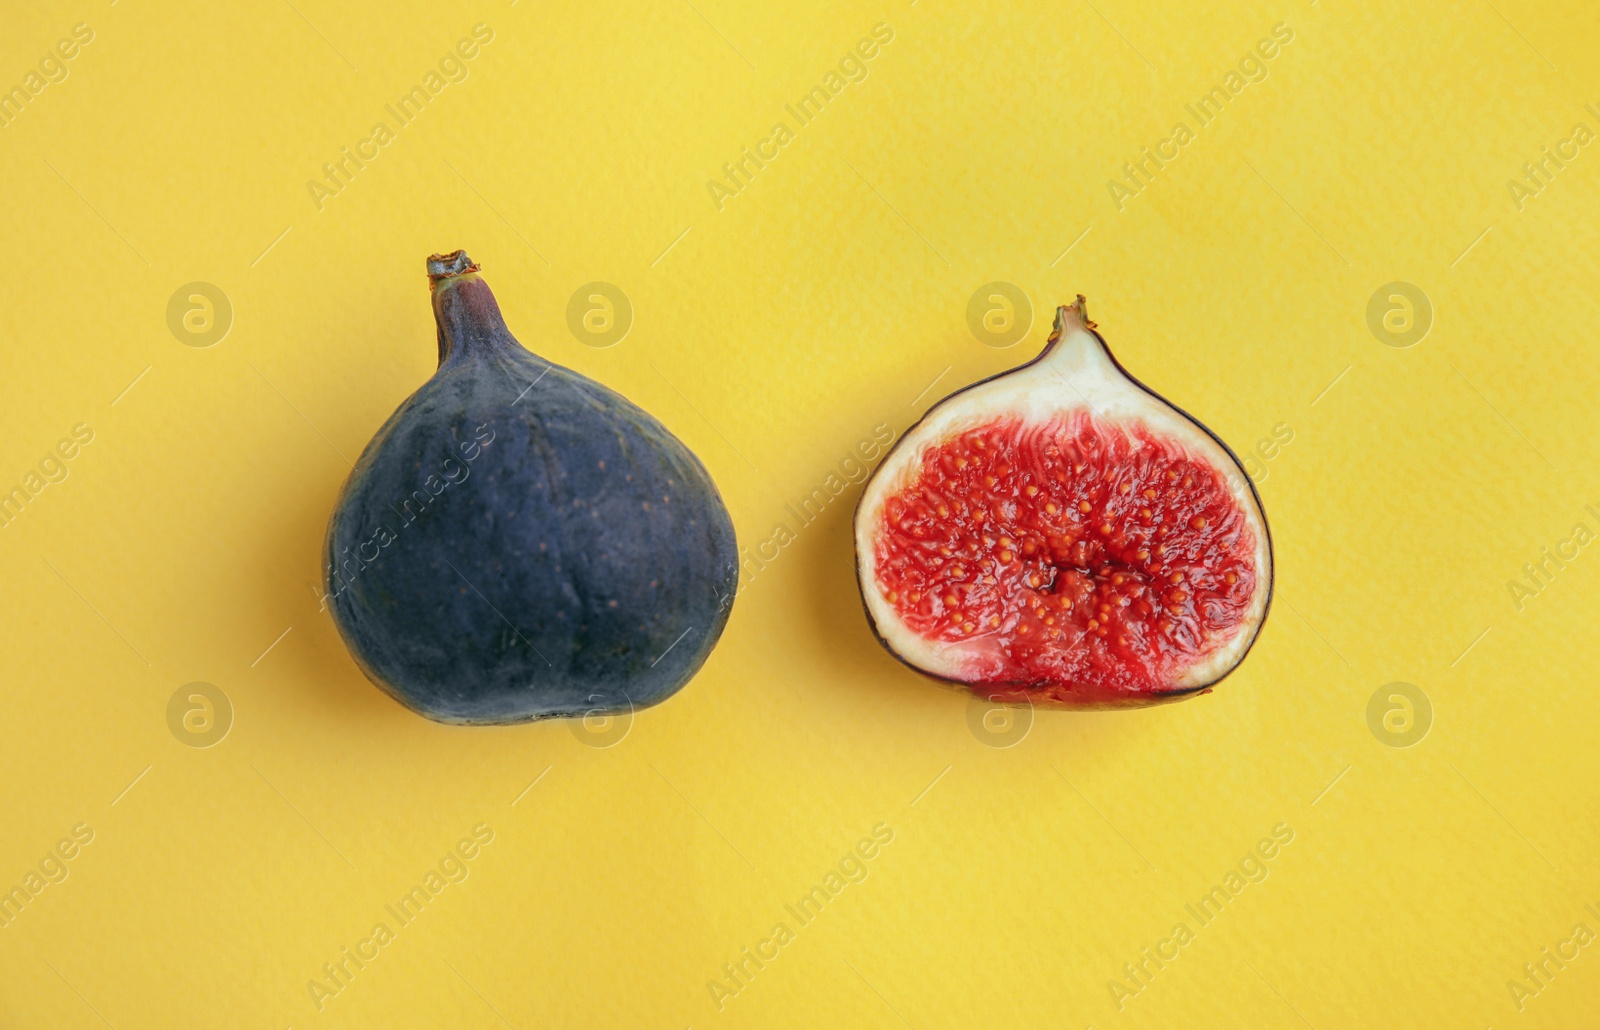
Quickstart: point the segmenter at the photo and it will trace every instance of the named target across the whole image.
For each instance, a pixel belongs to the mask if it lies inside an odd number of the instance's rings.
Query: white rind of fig
[[[967,387],[934,405],[898,442],[870,478],[858,505],[854,523],[858,578],[867,613],[881,641],[902,661],[934,677],[964,683],[982,683],[997,642],[985,636],[954,642],[932,640],[909,628],[878,587],[875,539],[887,500],[917,479],[925,452],[965,432],[1013,415],[1030,424],[1039,424],[1087,412],[1104,423],[1125,426],[1140,422],[1154,434],[1179,444],[1193,457],[1220,472],[1228,490],[1241,509],[1254,540],[1255,589],[1244,616],[1224,640],[1207,640],[1204,652],[1164,693],[1180,694],[1206,687],[1226,676],[1241,661],[1264,623],[1273,584],[1273,562],[1269,532],[1256,492],[1236,456],[1205,427],[1136,380],[1119,365],[1085,313],[1081,294],[1075,305],[1058,308],[1053,331],[1043,352],[1030,362]]]

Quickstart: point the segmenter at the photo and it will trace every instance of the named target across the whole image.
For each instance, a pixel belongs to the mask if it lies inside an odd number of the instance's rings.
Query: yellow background
[[[1384,14],[1345,1],[1191,4],[1182,12],[1115,0],[1010,6],[922,3],[366,4],[173,5],[131,1],[13,9],[0,48],[0,85],[17,84],[78,21],[96,36],[1,134],[0,483],[9,489],[80,421],[96,437],[0,536],[0,654],[5,702],[0,887],[18,883],[75,823],[95,838],[0,936],[0,1023],[9,1026],[560,1026],[759,1027],[1584,1026],[1600,1004],[1600,953],[1591,945],[1519,1012],[1506,983],[1600,910],[1600,797],[1594,657],[1600,554],[1584,550],[1518,611],[1507,584],[1600,502],[1593,418],[1600,149],[1590,145],[1519,211],[1506,185],[1600,103],[1593,16],[1581,3],[1505,0]],[[853,486],[744,586],[722,642],[699,677],[610,748],[588,747],[566,722],[490,730],[440,727],[403,710],[363,679],[315,599],[322,533],[349,461],[435,362],[422,259],[457,246],[481,262],[514,331],[531,349],[611,385],[654,413],[705,460],[752,549],[880,423],[900,433],[935,396],[1033,356],[1053,305],[1081,291],[1122,362],[1243,452],[1284,422],[1295,432],[1259,483],[1278,552],[1278,602],[1250,659],[1210,696],[1133,714],[1040,712],[1016,747],[986,745],[964,698],[904,671],[872,640],[850,569]],[[469,869],[319,1012],[306,987],[479,822],[496,834]],[[1280,22],[1296,34],[1254,83],[1119,212],[1107,187]],[[480,21],[495,39],[321,211],[306,187]],[[1018,283],[1036,310],[1026,343],[995,350],[968,331],[967,299],[991,280]],[[619,285],[637,313],[622,344],[595,350],[567,330],[567,299],[591,280]],[[187,747],[167,725],[167,699],[194,680],[217,685],[235,708],[230,734],[211,749]],[[1296,832],[1269,871],[1202,929],[1184,912],[1280,821]],[[1367,325],[1368,297],[1398,280],[1432,299],[1432,331],[1415,347],[1387,347]],[[221,344],[187,347],[167,326],[168,298],[191,281],[218,285],[235,311]],[[1368,728],[1368,698],[1395,680],[1416,684],[1434,706],[1429,735],[1400,750]],[[784,112],[881,21],[895,36],[818,120],[799,129]],[[895,838],[809,927],[784,913],[880,821]],[[1119,1011],[1107,983],[1183,919],[1197,938]],[[720,211],[706,184],[783,119],[796,138]],[[796,935],[720,1012],[706,983],[781,922]]]

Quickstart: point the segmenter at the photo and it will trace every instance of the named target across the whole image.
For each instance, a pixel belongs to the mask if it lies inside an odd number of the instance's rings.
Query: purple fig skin
[[[464,253],[430,258],[439,359],[437,372],[396,410],[363,451],[335,506],[326,541],[328,603],[345,642],[367,677],[406,706],[434,720],[489,725],[630,711],[658,703],[681,689],[705,662],[727,622],[738,583],[735,531],[717,488],[701,462],[657,420],[609,388],[528,352],[509,332],[490,288]]]

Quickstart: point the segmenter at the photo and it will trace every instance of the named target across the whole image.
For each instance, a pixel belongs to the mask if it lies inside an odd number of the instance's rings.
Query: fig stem
[[[434,254],[426,260],[437,330],[438,358],[441,367],[452,355],[474,353],[485,354],[518,346],[508,329],[492,292],[479,274],[479,267],[462,249],[446,254]]]
[[[458,250],[445,254],[435,253],[428,258],[426,264],[427,273],[431,281],[436,283],[440,280],[454,277],[478,271],[480,266],[473,262],[464,250]]]
[[[1078,328],[1086,330],[1094,330],[1098,324],[1088,318],[1086,304],[1086,297],[1082,294],[1078,294],[1073,305],[1062,305],[1058,307],[1053,325],[1053,330],[1048,342],[1054,343],[1070,328]]]

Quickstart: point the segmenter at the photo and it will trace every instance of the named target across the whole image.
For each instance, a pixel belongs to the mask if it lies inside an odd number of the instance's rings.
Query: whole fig
[[[505,724],[552,717],[623,712],[657,703],[678,691],[705,662],[729,618],[739,571],[734,530],[717,488],[697,457],[654,418],[607,387],[528,352],[509,332],[491,290],[464,252],[428,259],[438,343],[438,371],[397,409],[366,447],[339,496],[326,537],[326,599],[342,637],[367,677],[402,703],[431,719],[450,723]]]

